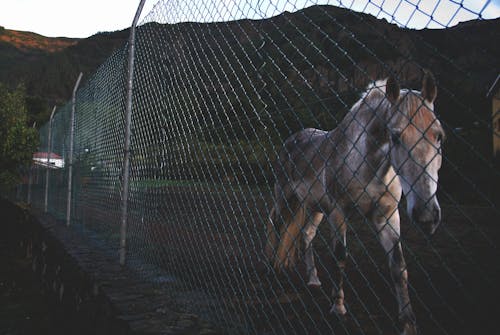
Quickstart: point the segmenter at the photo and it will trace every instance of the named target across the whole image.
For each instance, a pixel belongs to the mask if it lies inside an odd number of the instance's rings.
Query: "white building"
[[[62,157],[55,153],[51,152],[47,163],[47,160],[48,156],[49,156],[47,152],[37,152],[33,154],[33,158],[34,164],[38,165],[47,166],[54,169],[63,168],[64,166],[64,161]]]

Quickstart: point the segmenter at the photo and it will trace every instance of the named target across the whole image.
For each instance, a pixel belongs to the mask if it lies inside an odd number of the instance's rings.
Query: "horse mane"
[[[387,78],[386,79],[382,79],[374,81],[368,84],[367,88],[361,95],[358,101],[352,106],[351,111],[360,110],[362,103],[368,103],[372,101],[379,101],[386,98],[386,94]]]
[[[382,79],[374,81],[368,84],[367,88],[366,89],[361,95],[360,100],[373,97],[377,96],[378,97],[385,97],[386,92],[387,80],[389,79],[385,78],[387,79]]]

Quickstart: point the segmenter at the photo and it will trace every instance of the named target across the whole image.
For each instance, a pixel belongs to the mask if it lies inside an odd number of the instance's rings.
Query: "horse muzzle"
[[[433,205],[435,206],[430,206],[431,208],[426,207],[422,208],[415,207],[412,211],[412,215],[411,215],[413,222],[417,223],[428,237],[430,237],[435,233],[441,222],[441,208],[437,205]]]

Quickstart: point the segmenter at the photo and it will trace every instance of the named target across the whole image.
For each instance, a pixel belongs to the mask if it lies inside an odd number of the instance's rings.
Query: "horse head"
[[[444,133],[441,124],[434,114],[434,102],[437,95],[437,89],[434,77],[430,72],[426,72],[423,79],[423,85],[420,92],[406,89],[401,90],[395,79],[391,77],[387,80],[386,89],[386,96],[392,105],[388,122],[387,121],[390,147],[390,160],[400,179],[404,193],[406,197],[408,214],[415,223],[419,224],[427,234],[432,235],[439,225],[441,218],[441,209],[436,194],[438,182],[438,174],[442,161],[441,144],[444,138]]]

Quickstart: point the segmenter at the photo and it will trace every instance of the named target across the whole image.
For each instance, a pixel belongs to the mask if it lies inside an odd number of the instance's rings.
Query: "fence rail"
[[[442,334],[491,333],[496,327],[495,310],[499,297],[499,162],[492,153],[500,141],[497,119],[499,90],[495,83],[500,69],[499,20],[482,20],[500,15],[490,1],[347,1],[330,4],[305,1],[160,1],[132,33],[128,43],[114,52],[78,89],[78,79],[73,100],[58,108],[51,121],[40,128],[40,152],[46,152],[47,162],[34,164],[16,193],[17,199],[47,211],[80,232],[89,232],[116,251],[117,261],[143,273],[144,280],[170,287],[176,302],[210,320],[226,333],[287,334],[323,333],[350,334]]]

